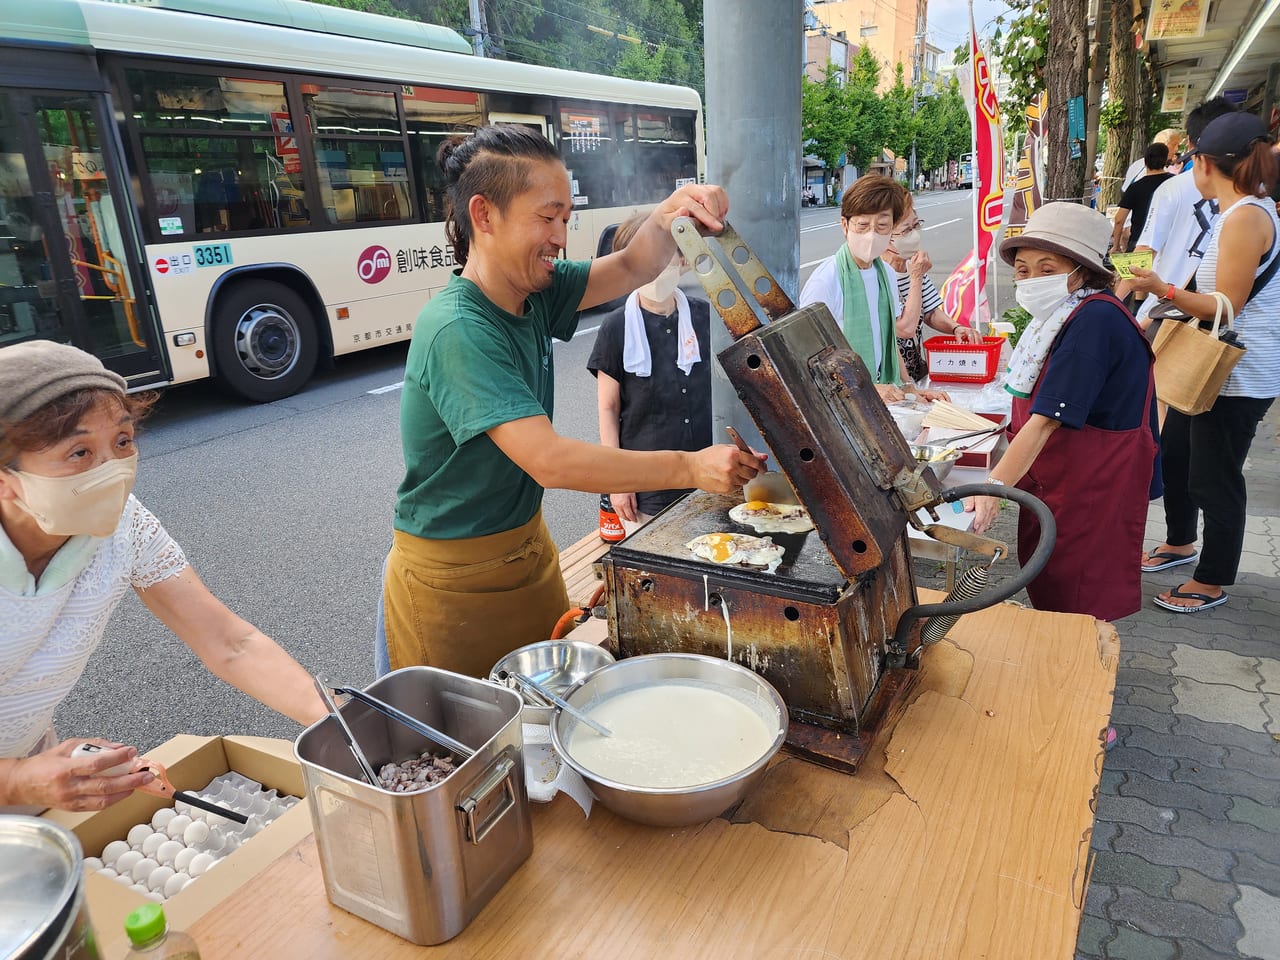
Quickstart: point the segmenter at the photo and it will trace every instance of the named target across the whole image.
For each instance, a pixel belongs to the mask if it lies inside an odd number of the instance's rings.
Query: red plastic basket
[[[979,344],[966,343],[947,337],[932,337],[922,344],[928,353],[930,380],[936,382],[984,383],[992,381],[997,375],[1000,355],[1005,341],[1003,337],[988,336]]]

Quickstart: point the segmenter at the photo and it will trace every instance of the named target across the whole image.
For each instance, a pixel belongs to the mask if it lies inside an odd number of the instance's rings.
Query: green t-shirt
[[[551,338],[570,340],[578,324],[578,309],[587,286],[590,262],[557,261],[551,287],[528,297],[523,317],[511,314],[493,304],[474,283],[456,275],[424,308],[415,327],[406,363],[400,422],[406,473],[398,492],[395,529],[427,539],[462,539],[502,532],[528,522],[540,507],[543,489],[493,443],[485,431],[504,423],[532,416],[553,414],[554,380]]]

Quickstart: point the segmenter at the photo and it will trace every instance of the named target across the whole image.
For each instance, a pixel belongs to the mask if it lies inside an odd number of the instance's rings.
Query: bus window
[[[299,149],[281,82],[143,69],[126,70],[134,121],[140,128],[140,141],[155,200],[154,218],[147,228],[166,239],[199,233],[288,229],[311,225],[311,217],[305,198]]]
[[[602,208],[620,205],[630,193],[628,182],[620,175],[618,161],[619,151],[611,115],[606,109],[583,105],[564,107],[560,110],[560,150],[563,161],[570,172],[574,207]]]
[[[480,127],[482,119],[481,96],[474,92],[405,84],[401,95],[410,145],[411,165],[414,170],[423,217],[428,222],[443,222],[445,215],[445,179],[436,162],[437,151],[448,137]]]
[[[693,114],[659,112],[648,110],[638,110],[636,115],[637,123],[637,154],[635,183],[638,194],[633,201],[639,203],[656,203],[669,195],[681,181],[697,179],[697,154]]]

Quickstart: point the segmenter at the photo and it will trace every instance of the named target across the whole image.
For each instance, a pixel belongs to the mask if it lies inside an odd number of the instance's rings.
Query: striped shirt
[[[924,317],[943,305],[943,301],[933,282],[927,275],[922,280],[922,308],[921,315],[917,320],[914,336],[908,338],[898,337],[898,346],[910,378],[918,382],[924,380],[928,375],[927,359],[922,345],[923,335]],[[906,272],[897,275],[897,286],[900,303],[904,305],[910,291],[910,277]]]
[[[1250,300],[1235,318],[1234,327],[1246,352],[1229,376],[1220,395],[1264,399],[1280,397],[1280,269],[1263,288]],[[1256,205],[1268,214],[1273,226],[1273,240],[1268,253],[1254,272],[1255,277],[1261,274],[1280,253],[1280,222],[1273,202],[1253,197],[1245,197],[1220,214],[1215,222],[1203,260],[1196,274],[1198,291],[1211,291],[1217,289],[1216,270],[1222,226],[1233,212],[1244,204]]]

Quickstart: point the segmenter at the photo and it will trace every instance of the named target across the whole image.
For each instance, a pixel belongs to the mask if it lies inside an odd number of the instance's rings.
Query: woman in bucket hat
[[[1049,505],[1057,524],[1057,543],[1047,566],[1026,589],[1036,609],[1081,613],[1112,621],[1141,608],[1140,561],[1148,501],[1159,494],[1157,426],[1151,350],[1135,320],[1110,290],[1114,277],[1104,260],[1112,229],[1103,214],[1075,203],[1053,202],[1036,209],[1021,235],[1004,240],[1000,256],[1015,268],[1016,299],[1033,317],[1011,356],[1004,387],[1014,396],[1010,446],[987,481],[1028,490]],[[966,506],[976,512],[974,531],[989,529],[999,505],[995,498],[974,498]],[[1040,538],[1036,518],[1025,512],[1019,516],[1019,554],[1029,553]]]
[[[1151,271],[1136,269],[1135,290],[1156,295],[1198,320],[1213,320],[1216,306],[1212,291],[1223,293],[1232,301],[1235,331],[1246,352],[1229,375],[1212,409],[1191,417],[1170,408],[1163,432],[1166,539],[1146,554],[1140,569],[1151,572],[1197,562],[1192,578],[1154,597],[1154,604],[1176,613],[1188,614],[1210,609],[1228,601],[1224,586],[1235,584],[1244,541],[1247,495],[1243,469],[1257,426],[1280,391],[1280,272],[1272,267],[1280,256],[1280,220],[1267,194],[1277,185],[1277,162],[1264,121],[1253,115],[1236,111],[1211,120],[1196,143],[1192,161],[1196,187],[1205,198],[1216,200],[1219,212],[1195,279],[1198,293],[1180,288]],[[1194,547],[1200,512],[1204,514],[1203,550],[1198,556]]]
[[[212,673],[300,723],[312,723],[325,713],[308,673],[279,646],[216,599],[191,568],[181,548],[131,493],[136,472],[135,423],[149,408],[148,400],[126,394],[125,381],[93,356],[74,347],[47,341],[29,341],[0,349],[0,633],[0,812],[31,812],[50,807],[75,810],[102,809],[155,779],[146,771],[113,774],[113,767],[133,764],[135,748],[100,739],[91,741],[106,749],[87,756],[71,755],[84,740],[57,741],[52,728],[53,714],[76,683],[105,632],[111,614],[131,586],[151,612],[189,645]]]

